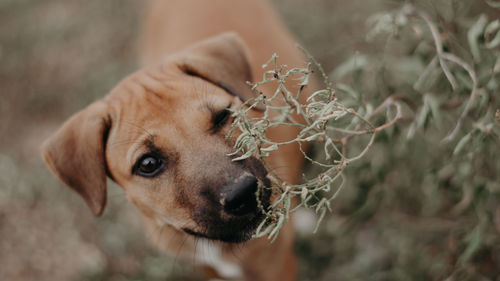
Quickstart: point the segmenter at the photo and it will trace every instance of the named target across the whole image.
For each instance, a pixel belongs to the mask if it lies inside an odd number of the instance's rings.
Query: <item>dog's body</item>
[[[304,66],[304,59],[295,46],[295,41],[273,12],[270,6],[263,0],[153,0],[146,19],[143,60],[146,67],[123,80],[110,94],[73,116],[43,147],[44,158],[51,169],[61,180],[83,196],[95,214],[101,214],[106,204],[106,176],[110,177],[124,188],[128,198],[136,205],[143,215],[154,242],[162,249],[181,259],[195,260],[205,268],[209,277],[263,281],[282,280],[295,280],[295,258],[293,252],[293,232],[291,223],[286,224],[278,239],[272,245],[264,238],[248,240],[262,217],[256,205],[255,191],[258,183],[269,186],[265,169],[256,159],[234,162],[226,155],[232,151],[233,141],[224,139],[229,129],[226,107],[234,108],[253,95],[245,80],[260,80],[263,72],[261,65],[275,52],[279,54],[281,63],[293,66]],[[289,184],[296,183],[302,163],[300,150],[294,145],[287,145],[270,155],[269,162]],[[298,132],[294,128],[270,128],[266,137],[275,140],[293,139]],[[265,206],[269,205],[269,192],[261,192],[260,199]],[[263,93],[270,93],[272,86],[264,86]],[[238,244],[226,242],[246,242]]]

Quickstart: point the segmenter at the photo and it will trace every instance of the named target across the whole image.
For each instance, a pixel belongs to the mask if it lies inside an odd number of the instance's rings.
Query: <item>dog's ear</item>
[[[235,32],[228,32],[217,36],[209,38],[194,45],[182,52],[179,59],[179,66],[186,74],[196,76],[208,81],[220,87],[232,95],[238,96],[243,102],[255,97],[255,93],[247,83],[247,81],[252,81],[252,75],[247,47],[243,40]],[[264,109],[262,105],[258,105],[256,109],[260,110]]]
[[[94,214],[98,216],[103,213],[106,203],[106,173],[107,167],[105,157],[105,145],[107,140],[107,136],[111,125],[111,119],[109,116],[108,105],[103,101],[97,101],[90,105],[67,120],[59,130],[42,145],[41,150],[43,158],[50,169],[59,179],[82,196]]]

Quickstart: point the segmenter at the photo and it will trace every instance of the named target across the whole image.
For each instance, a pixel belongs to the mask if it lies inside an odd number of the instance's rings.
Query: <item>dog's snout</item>
[[[234,184],[228,187],[228,191],[222,201],[223,205],[224,211],[229,214],[239,216],[245,215],[255,211],[257,206],[257,202],[255,194],[257,190],[258,186],[258,182],[257,178],[251,175],[245,175],[237,180]]]

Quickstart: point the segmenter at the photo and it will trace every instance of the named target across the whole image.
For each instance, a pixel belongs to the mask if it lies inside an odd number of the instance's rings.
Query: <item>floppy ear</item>
[[[227,32],[200,42],[187,49],[180,54],[179,66],[186,74],[199,77],[220,87],[232,95],[237,96],[243,101],[253,98],[257,95],[246,82],[252,80],[252,75],[247,47],[243,40],[235,32]],[[263,105],[259,105],[255,108],[259,110],[264,110]]]
[[[43,158],[45,162],[53,173],[63,182],[82,196],[95,215],[101,215],[106,205],[106,173],[105,146],[109,130],[111,123],[111,119],[108,114],[108,105],[103,101],[97,101],[87,107],[74,115],[67,121],[63,125],[59,130],[42,145],[41,150]]]

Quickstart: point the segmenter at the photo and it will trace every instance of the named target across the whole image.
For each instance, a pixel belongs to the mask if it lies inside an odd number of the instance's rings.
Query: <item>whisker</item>
[[[157,240],[156,242],[159,244],[159,241],[157,241],[160,239],[162,231],[164,227],[164,225],[155,225],[155,229],[154,229],[152,234],[152,238]]]
[[[137,124],[127,120],[120,120],[126,124],[133,126],[139,129],[144,132],[150,137],[154,137],[154,135],[153,135],[147,130],[143,127]]]
[[[183,247],[185,243],[189,237],[186,235],[182,242],[177,250],[176,254],[174,258],[174,263],[172,265],[171,272],[169,273],[173,273],[175,270],[175,266],[176,264],[180,264],[178,260],[180,252]]]
[[[141,126],[133,122],[126,120],[121,120],[121,122],[127,125],[129,125],[138,129],[140,129],[138,131],[146,133],[150,138],[154,138],[154,135],[149,132],[148,130]],[[141,141],[133,140],[121,140],[123,141],[119,141],[109,144],[111,146],[119,145],[130,144],[138,143]]]
[[[236,245],[238,244],[234,245],[230,245],[230,252],[231,254],[240,264],[243,263],[243,259],[241,256],[240,257],[236,251],[235,253],[235,248],[236,250],[240,250],[240,254],[244,253],[241,250],[240,245]]]
[[[280,165],[282,166],[271,167],[273,170],[286,168],[288,169],[292,167],[288,165]]]
[[[197,251],[197,247],[199,239],[199,238],[196,237],[194,243],[194,249],[192,257],[192,265],[195,266],[196,266],[197,262],[196,259]]]
[[[109,144],[109,146],[113,146],[113,147],[117,145],[121,145],[132,144],[140,143],[140,141],[134,140],[122,140],[124,141],[120,141],[114,142]]]

